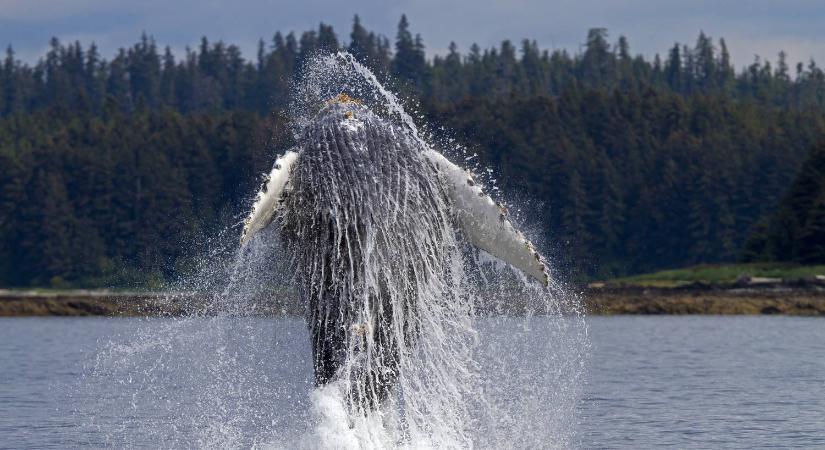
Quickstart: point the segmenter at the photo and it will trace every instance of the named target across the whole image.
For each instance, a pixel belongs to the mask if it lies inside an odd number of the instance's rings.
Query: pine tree
[[[581,66],[583,82],[592,87],[605,87],[612,81],[613,59],[607,39],[607,30],[603,28],[593,28],[588,31],[586,49],[582,58]]]
[[[370,63],[376,52],[374,38],[371,42],[369,32],[361,25],[359,16],[355,15],[353,19],[353,25],[350,37],[350,43],[347,49],[358,61]]]
[[[317,48],[324,53],[332,53],[337,52],[340,48],[337,37],[332,27],[332,26],[321,23],[319,26]]]
[[[678,92],[682,92],[683,87],[682,76],[683,72],[682,63],[682,58],[679,44],[675,44],[669,52],[667,61],[665,65],[665,78],[670,88]]]
[[[405,15],[402,15],[398,27],[395,45],[395,53],[393,63],[393,73],[402,80],[410,82],[413,91],[420,95],[423,91],[424,86],[426,82],[426,63],[424,52],[423,42],[420,36],[413,37],[409,29],[409,24]]]
[[[825,264],[825,188],[812,205],[810,210],[808,219],[801,231],[798,238],[800,242],[798,260],[803,263],[810,264]]]
[[[38,284],[46,284],[62,278],[71,276],[73,263],[75,259],[71,252],[75,233],[74,216],[64,182],[59,175],[40,170],[34,176],[33,184],[24,208],[20,212],[20,220],[25,225],[21,230],[19,245],[23,253],[23,262],[30,271],[26,275]]]
[[[697,82],[698,87],[706,92],[716,90],[718,78],[717,71],[717,63],[715,57],[715,51],[713,45],[712,40],[703,33],[705,32],[700,32],[693,54],[695,55],[695,66]]]

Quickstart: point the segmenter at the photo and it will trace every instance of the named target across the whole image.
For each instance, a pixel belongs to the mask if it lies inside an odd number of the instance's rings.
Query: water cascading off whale
[[[369,108],[343,94],[327,102],[303,130],[294,149],[278,158],[262,189],[245,224],[241,241],[244,246],[254,235],[274,222],[293,259],[298,290],[306,307],[305,318],[310,332],[316,386],[341,380],[349,405],[372,410],[385,400],[402,372],[404,358],[414,352],[422,326],[419,315],[446,296],[444,278],[462,274],[454,259],[461,240],[483,250],[546,285],[549,281],[546,265],[534,247],[508,220],[505,208],[486,195],[470,174],[399,126],[376,115]]]

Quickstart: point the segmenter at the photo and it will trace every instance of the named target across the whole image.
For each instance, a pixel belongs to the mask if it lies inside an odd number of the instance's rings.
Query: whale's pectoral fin
[[[424,152],[424,156],[432,163],[440,174],[447,180],[449,194],[455,207],[458,224],[468,241],[474,246],[509,264],[546,285],[549,281],[548,269],[543,259],[530,242],[515,228],[507,217],[507,210],[483,192],[481,188],[473,179],[471,175],[439,153],[431,149]]]
[[[258,194],[249,216],[246,218],[240,244],[245,245],[255,233],[263,229],[271,223],[281,205],[281,201],[289,182],[293,167],[298,160],[299,153],[293,151],[288,151],[278,158],[272,170],[265,180],[261,190]]]

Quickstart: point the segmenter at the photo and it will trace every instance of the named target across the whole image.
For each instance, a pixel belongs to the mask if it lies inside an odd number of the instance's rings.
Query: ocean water
[[[825,448],[825,323],[822,319],[783,317],[626,316],[586,318],[590,346],[586,348],[584,377],[573,386],[560,382],[560,389],[547,389],[547,358],[554,350],[541,347],[548,342],[564,342],[547,334],[561,332],[545,317],[482,319],[477,323],[479,372],[485,389],[497,391],[496,426],[478,425],[476,444],[478,448],[523,447],[618,448]],[[317,410],[326,404],[313,389],[306,330],[300,318],[164,319],[76,318],[0,318],[0,448],[287,448],[347,445],[345,432],[317,424]],[[544,406],[543,414],[530,414],[526,401]]]

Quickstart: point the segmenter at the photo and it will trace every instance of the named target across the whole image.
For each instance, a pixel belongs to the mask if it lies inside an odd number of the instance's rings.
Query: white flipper
[[[245,245],[253,235],[271,223],[279,207],[282,195],[288,183],[292,169],[297,161],[299,154],[293,151],[287,151],[284,155],[278,158],[262,189],[258,194],[250,214],[246,220],[240,244]]]
[[[542,258],[529,241],[518,231],[513,226],[506,216],[506,209],[484,193],[468,173],[439,153],[431,149],[424,152],[424,157],[432,163],[449,184],[448,189],[455,208],[459,226],[470,243],[509,264],[546,285],[550,282],[547,267]]]

